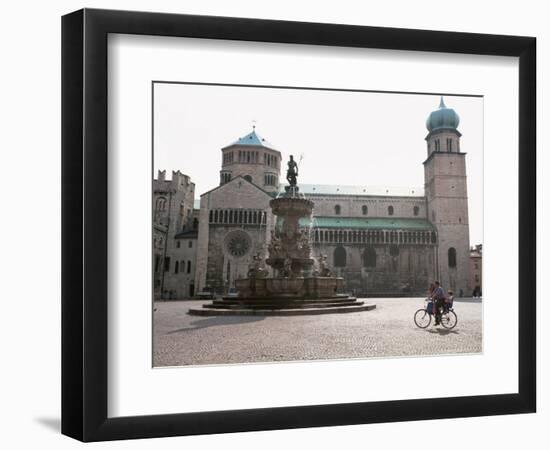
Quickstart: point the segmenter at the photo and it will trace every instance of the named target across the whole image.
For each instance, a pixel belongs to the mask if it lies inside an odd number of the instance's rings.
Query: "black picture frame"
[[[84,9],[62,17],[62,433],[83,441],[93,441],[343,425],[536,412],[536,38],[526,37],[402,29],[218,17]],[[108,384],[107,377],[107,195],[107,37],[109,33],[268,42],[488,55],[519,56],[519,280],[520,292],[509,294],[519,296],[519,379],[518,393],[461,397],[286,407],[108,418],[107,413]]]

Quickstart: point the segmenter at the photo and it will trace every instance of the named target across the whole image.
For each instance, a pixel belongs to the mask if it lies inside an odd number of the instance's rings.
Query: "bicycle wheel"
[[[455,327],[457,323],[457,316],[454,311],[449,311],[445,313],[444,313],[441,318],[441,324],[444,328],[449,329],[451,329]]]
[[[426,309],[420,309],[415,312],[414,319],[415,324],[420,328],[426,328],[430,325],[431,321],[431,316],[427,311]]]

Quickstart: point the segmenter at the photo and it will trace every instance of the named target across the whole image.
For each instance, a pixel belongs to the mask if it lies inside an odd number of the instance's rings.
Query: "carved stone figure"
[[[254,255],[250,264],[249,263],[248,278],[265,278],[267,275],[267,271],[264,265],[262,257],[260,251]]]
[[[306,230],[301,230],[298,237],[297,244],[298,249],[303,257],[309,257],[311,249],[310,246],[308,234]]]
[[[273,230],[271,230],[271,237],[268,249],[270,257],[275,257],[280,253],[282,249],[282,245],[281,240],[277,235],[277,233]]]
[[[287,257],[284,261],[283,271],[283,277],[288,278],[286,277],[291,277],[293,276],[292,267],[292,259]]]
[[[326,254],[321,254],[319,258],[319,276],[324,277],[331,277],[332,273],[328,267],[327,256]]]

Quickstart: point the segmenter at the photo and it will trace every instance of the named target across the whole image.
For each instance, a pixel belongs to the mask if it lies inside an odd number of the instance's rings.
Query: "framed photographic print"
[[[62,433],[84,441],[92,441],[536,412],[535,186],[536,161],[535,38],[309,23],[84,9],[62,17],[62,162],[63,166]]]

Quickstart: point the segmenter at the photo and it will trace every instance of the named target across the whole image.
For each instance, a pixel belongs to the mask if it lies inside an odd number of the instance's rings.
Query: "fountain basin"
[[[270,206],[274,214],[278,216],[284,216],[305,217],[311,215],[313,209],[314,203],[310,200],[304,198],[286,197],[280,197],[270,201]]]

